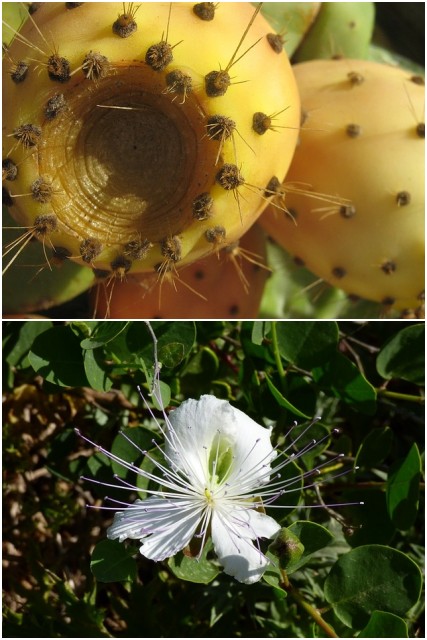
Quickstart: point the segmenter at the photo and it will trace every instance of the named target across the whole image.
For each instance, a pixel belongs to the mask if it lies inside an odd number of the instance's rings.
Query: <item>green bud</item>
[[[286,528],[281,528],[273,541],[269,546],[269,551],[279,558],[280,569],[287,570],[299,561],[304,551],[304,546],[296,535]]]

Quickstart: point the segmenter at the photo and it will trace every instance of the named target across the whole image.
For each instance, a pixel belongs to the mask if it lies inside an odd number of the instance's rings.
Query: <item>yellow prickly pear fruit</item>
[[[325,281],[353,296],[375,301],[396,309],[419,308],[424,294],[424,82],[422,78],[402,69],[373,62],[344,59],[314,61],[298,64],[294,69],[300,91],[304,120],[299,143],[289,172],[283,185],[277,187],[278,201],[288,209],[286,214],[271,206],[261,219],[261,223],[271,236],[302,264]]]
[[[141,3],[43,3],[15,36],[4,60],[3,84],[3,175],[6,179],[6,195],[13,217],[34,237],[50,244],[62,255],[90,267],[120,274],[179,267],[216,251],[211,230],[222,228],[226,244],[235,242],[256,220],[267,204],[271,179],[283,180],[291,160],[298,132],[300,107],[296,83],[286,55],[272,47],[268,22],[248,3]]]
[[[218,251],[218,255],[212,255],[191,264],[181,270],[178,275],[171,272],[165,274],[163,278],[156,275],[130,274],[121,282],[116,279],[110,282],[106,280],[95,287],[91,294],[94,313],[98,318],[156,318],[173,319],[248,318],[257,317],[263,291],[269,272],[265,267],[266,255],[266,246],[264,232],[256,223],[238,242]]]

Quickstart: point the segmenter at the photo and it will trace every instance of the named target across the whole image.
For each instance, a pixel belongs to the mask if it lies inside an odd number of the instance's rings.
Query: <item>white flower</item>
[[[207,536],[211,536],[215,552],[226,573],[245,583],[252,583],[259,580],[270,562],[258,545],[259,538],[271,538],[281,527],[273,518],[264,513],[261,499],[279,495],[277,487],[268,490],[272,473],[271,464],[277,454],[270,441],[271,430],[259,425],[241,411],[231,406],[228,402],[205,394],[198,400],[188,400],[166,417],[164,459],[164,464],[156,463],[162,473],[161,488],[147,492],[151,494],[146,500],[140,500],[115,514],[114,521],[106,533],[110,539],[137,539],[141,541],[140,553],[146,557],[158,561],[172,556],[186,547],[195,535],[202,538],[202,545]],[[135,472],[153,479],[153,474],[134,468]]]

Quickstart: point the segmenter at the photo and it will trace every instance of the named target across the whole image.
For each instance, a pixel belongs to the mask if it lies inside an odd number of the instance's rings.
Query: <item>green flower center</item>
[[[224,483],[229,474],[232,465],[233,457],[233,452],[230,440],[218,434],[213,441],[209,452],[208,465],[208,485],[205,489],[205,495],[209,503],[213,503],[213,495],[216,488]]]

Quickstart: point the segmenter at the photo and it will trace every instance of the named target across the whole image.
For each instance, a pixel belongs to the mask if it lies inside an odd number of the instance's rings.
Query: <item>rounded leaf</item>
[[[208,584],[219,574],[220,568],[214,563],[207,559],[207,555],[212,548],[212,542],[209,538],[204,548],[200,558],[191,557],[181,552],[169,559],[168,564],[175,576],[186,581],[202,584]]]
[[[114,540],[103,540],[96,545],[92,554],[90,567],[93,574],[99,582],[113,582],[134,580],[136,576],[136,562],[129,554],[129,552],[124,545]],[[136,553],[133,549],[132,554]]]
[[[84,367],[83,358],[79,340],[67,326],[54,326],[36,337],[28,355],[29,361],[34,370],[42,376],[46,381],[59,386],[89,386]]]
[[[417,324],[406,327],[400,331],[385,344],[378,355],[376,364],[378,373],[384,378],[388,379],[393,378],[401,378],[420,385],[424,385],[425,375],[425,360],[424,356],[425,330],[424,324]]]
[[[416,443],[413,444],[406,457],[393,465],[389,472],[386,491],[387,507],[390,518],[398,529],[407,530],[414,522],[418,513],[419,495],[419,487],[422,468],[420,454]]]
[[[357,637],[374,638],[408,638],[408,629],[405,621],[401,618],[393,614],[381,611],[374,611],[367,625],[360,633]]]
[[[332,568],[325,582],[324,596],[332,606],[335,613],[342,622],[353,629],[361,629],[367,624],[373,611],[380,610],[402,616],[417,602],[420,596],[422,578],[420,570],[416,563],[403,553],[394,549],[380,545],[369,545],[356,548],[339,558]]]

